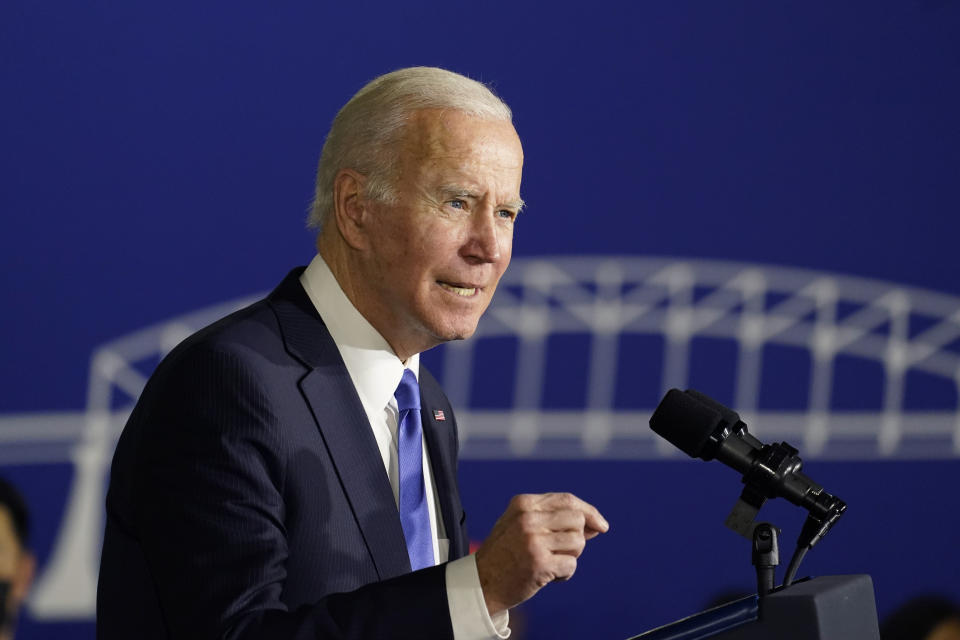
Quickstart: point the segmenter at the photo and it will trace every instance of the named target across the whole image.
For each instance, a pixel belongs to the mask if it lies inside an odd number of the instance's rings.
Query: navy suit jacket
[[[112,465],[97,600],[97,636],[102,640],[152,638],[309,639],[324,638],[452,638],[443,565],[411,573],[396,504],[371,427],[336,346],[298,280],[303,268],[294,271],[265,299],[227,317],[187,339],[165,358],[149,381],[118,442]],[[456,476],[458,441],[453,411],[434,378],[422,367],[420,377],[423,425],[452,559],[466,555],[468,546]],[[434,410],[444,411],[445,421],[434,419]]]

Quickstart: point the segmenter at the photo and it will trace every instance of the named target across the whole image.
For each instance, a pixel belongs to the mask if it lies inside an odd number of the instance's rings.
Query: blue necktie
[[[399,409],[398,438],[399,511],[411,566],[413,570],[431,566],[435,564],[422,464],[422,432],[419,387],[414,373],[406,368],[395,394]]]

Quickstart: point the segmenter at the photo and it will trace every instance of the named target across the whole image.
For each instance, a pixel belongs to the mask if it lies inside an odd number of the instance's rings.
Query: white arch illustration
[[[444,346],[444,385],[463,425],[463,457],[586,457],[637,458],[676,455],[671,446],[653,437],[645,425],[653,407],[639,411],[617,411],[614,405],[620,335],[662,335],[665,343],[660,376],[662,389],[687,386],[691,340],[702,336],[734,340],[738,345],[735,406],[749,423],[754,417],[767,435],[798,437],[805,458],[832,456],[827,444],[833,433],[854,436],[866,444],[861,452],[846,450],[844,456],[877,457],[896,456],[905,435],[949,439],[950,445],[923,454],[933,456],[960,456],[960,409],[957,405],[922,413],[904,411],[905,374],[913,369],[950,380],[960,397],[960,355],[954,345],[960,337],[960,301],[958,297],[896,284],[821,272],[731,262],[659,258],[587,257],[516,259],[473,339]],[[256,298],[252,297],[217,305],[143,329],[98,347],[91,358],[87,406],[81,427],[59,426],[69,445],[66,456],[77,468],[53,555],[34,591],[30,604],[34,617],[46,619],[90,618],[94,615],[97,567],[103,522],[103,500],[110,457],[119,432],[149,373],[141,368],[145,361],[155,361],[193,331]],[[548,336],[565,333],[590,335],[586,404],[582,411],[542,411]],[[789,345],[809,350],[812,361],[807,410],[801,413],[757,411],[765,344]],[[513,409],[489,412],[470,407],[474,354],[485,338],[515,336],[518,342]],[[835,360],[840,353],[881,363],[886,374],[881,412],[841,415],[830,412]],[[0,424],[0,441],[43,437],[43,429],[24,429],[29,417]],[[923,316],[929,326],[911,336],[910,319]],[[622,447],[624,440],[639,443],[643,447]],[[840,304],[854,309],[840,315]],[[552,448],[540,446],[549,438]]]

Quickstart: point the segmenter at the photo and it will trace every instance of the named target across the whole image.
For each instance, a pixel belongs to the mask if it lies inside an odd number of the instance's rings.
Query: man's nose
[[[464,247],[464,256],[483,262],[495,262],[501,258],[501,230],[497,222],[496,213],[491,207],[483,207],[477,211],[471,222],[469,238]]]

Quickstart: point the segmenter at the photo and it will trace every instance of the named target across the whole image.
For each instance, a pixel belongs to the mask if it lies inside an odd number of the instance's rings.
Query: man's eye
[[[513,211],[509,210],[498,210],[498,214],[501,218],[508,219],[513,219],[517,215]]]
[[[463,209],[465,205],[464,201],[459,199],[454,199],[449,202],[450,206],[457,209]]]

